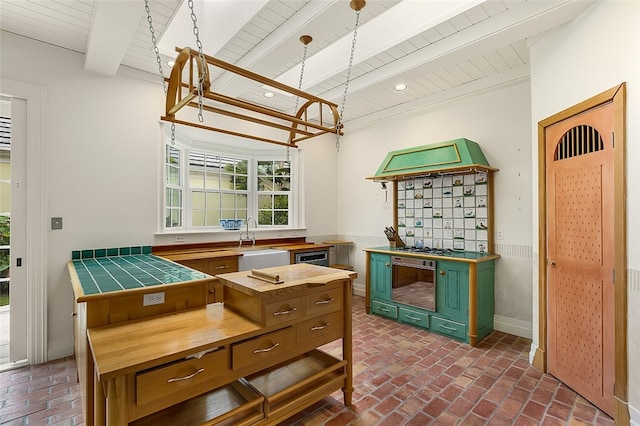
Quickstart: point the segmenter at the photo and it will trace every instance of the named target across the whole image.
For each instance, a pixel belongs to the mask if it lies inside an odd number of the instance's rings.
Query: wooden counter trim
[[[163,256],[167,254],[221,250],[230,250],[238,246],[238,241],[236,232],[240,232],[240,230],[232,232],[235,240],[229,241],[216,242],[196,243],[175,244],[167,245],[158,245],[152,247],[152,254]],[[305,244],[305,237],[291,237],[293,238],[264,239],[256,240],[256,247],[263,248],[270,248],[277,245],[290,245]]]
[[[357,273],[350,271],[340,270],[309,264],[297,264],[261,269],[266,273],[279,276],[283,283],[279,284],[273,284],[249,276],[250,271],[244,271],[232,273],[216,275],[216,278],[220,279],[222,283],[228,287],[250,296],[270,297],[289,292],[292,288],[304,285],[325,285],[331,282],[342,280],[352,280],[357,277]]]
[[[195,251],[181,252],[162,254],[160,256],[165,259],[177,262],[192,260],[208,259],[212,259],[228,257],[239,257],[243,255],[243,253],[229,250],[210,250],[208,251]]]
[[[204,307],[110,325],[90,328],[87,333],[98,380],[104,382],[115,377],[135,372],[181,359],[187,356],[228,344],[240,337],[249,338],[265,332],[265,328],[242,316],[224,308],[222,304],[212,304]]]
[[[441,255],[430,255],[425,253],[421,253],[401,252],[391,250],[376,248],[368,248],[363,250],[368,253],[370,252],[377,253],[388,254],[393,256],[397,256],[421,258],[426,258],[434,260],[444,260],[449,261],[462,262],[471,264],[475,264],[497,259],[501,257],[499,254],[488,254],[482,258],[476,259],[471,259],[445,256]]]

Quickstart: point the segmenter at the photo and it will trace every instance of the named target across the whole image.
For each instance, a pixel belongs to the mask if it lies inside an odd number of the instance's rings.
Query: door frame
[[[46,153],[45,146],[46,88],[32,84],[3,78],[0,81],[1,92],[4,96],[27,100],[26,173],[26,178],[29,183],[26,195],[27,210],[26,215],[26,255],[23,263],[26,270],[27,322],[26,326],[27,334],[26,351],[28,364],[38,364],[48,361],[47,334],[47,299],[46,254],[46,225],[45,198],[46,188],[45,177]]]
[[[547,371],[547,240],[546,145],[546,128],[570,117],[609,102],[613,102],[614,110],[613,124],[616,148],[614,152],[614,217],[622,219],[615,221],[614,227],[615,251],[615,293],[614,297],[615,311],[614,317],[615,327],[615,377],[614,396],[615,400],[614,417],[617,424],[626,425],[630,423],[628,399],[627,310],[627,230],[626,181],[626,83],[621,84],[538,122],[538,309],[538,346],[535,351],[532,364],[537,368],[545,372]]]

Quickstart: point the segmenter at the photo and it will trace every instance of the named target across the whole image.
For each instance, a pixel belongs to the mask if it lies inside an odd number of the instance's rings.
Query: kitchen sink
[[[290,264],[290,256],[288,250],[270,249],[255,249],[244,251],[242,249],[243,255],[238,258],[238,270],[243,271],[286,265]]]

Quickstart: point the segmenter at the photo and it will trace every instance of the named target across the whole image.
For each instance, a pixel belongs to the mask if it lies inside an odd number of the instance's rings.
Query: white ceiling
[[[344,112],[345,132],[350,128],[461,97],[521,82],[529,77],[528,39],[573,19],[593,4],[594,0],[369,0],[360,13],[352,67]],[[298,88],[304,46],[298,39],[304,33],[314,38],[308,47],[301,89],[342,106],[356,15],[347,0],[194,0],[194,10],[203,53]],[[144,0],[0,0],[0,26],[3,30],[85,54],[85,69],[111,77],[123,66],[159,75]],[[152,21],[163,63],[175,57],[174,46],[198,48],[187,0],[148,0]],[[278,92],[273,99],[263,98],[265,88],[241,78],[212,71],[213,87],[217,92],[287,112],[292,112],[295,100]],[[395,92],[393,88],[400,81],[408,85],[407,91]],[[163,74],[168,77],[170,69],[164,65]]]

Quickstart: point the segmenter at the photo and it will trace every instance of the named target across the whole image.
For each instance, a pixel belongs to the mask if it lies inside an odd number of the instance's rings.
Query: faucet
[[[239,247],[242,247],[243,241],[248,241],[246,242],[252,241],[252,245],[255,246],[255,231],[253,232],[253,236],[252,238],[249,232],[249,225],[252,220],[254,224],[254,228],[257,229],[257,222],[255,218],[251,217],[249,217],[246,222],[246,235],[243,239],[243,234],[241,231],[240,236],[239,243]]]

